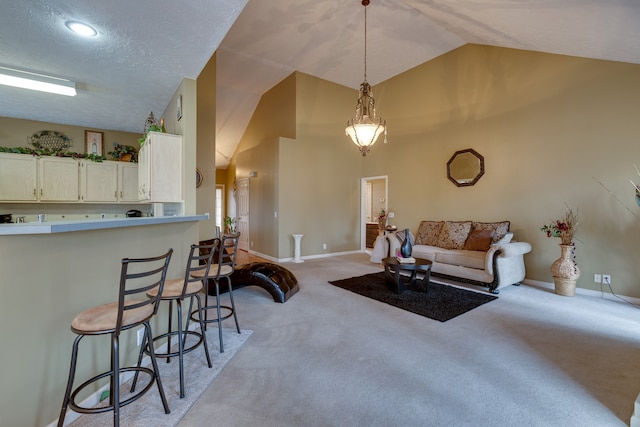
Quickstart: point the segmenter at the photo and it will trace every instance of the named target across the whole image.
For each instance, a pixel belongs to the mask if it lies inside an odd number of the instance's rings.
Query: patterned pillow
[[[415,240],[415,244],[421,245],[425,245],[436,246],[440,232],[444,223],[443,221],[421,221]]]
[[[437,246],[446,249],[463,249],[467,239],[471,230],[472,222],[468,221],[457,222],[453,221],[446,221],[443,226],[439,236]]]
[[[472,230],[493,230],[494,232],[492,243],[495,243],[505,236],[509,232],[510,222],[508,221],[504,221],[500,222],[493,222],[489,223],[477,222],[473,222]]]

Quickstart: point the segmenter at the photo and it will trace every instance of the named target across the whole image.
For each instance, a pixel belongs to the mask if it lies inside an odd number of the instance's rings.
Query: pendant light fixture
[[[367,63],[367,16],[366,7],[371,2],[368,0],[362,0],[362,4],[364,8],[365,25],[364,26],[365,39],[364,44],[364,80],[360,87],[355,116],[347,122],[346,133],[358,147],[364,157],[370,151],[370,147],[374,144],[380,135],[384,132],[384,143],[387,143],[387,132],[385,120],[377,116],[372,90],[367,81],[366,67]]]

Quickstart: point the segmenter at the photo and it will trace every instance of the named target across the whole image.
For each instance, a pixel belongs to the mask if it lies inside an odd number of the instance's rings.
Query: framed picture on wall
[[[103,156],[103,148],[104,132],[93,131],[85,130],[85,146],[86,144],[85,153]]]

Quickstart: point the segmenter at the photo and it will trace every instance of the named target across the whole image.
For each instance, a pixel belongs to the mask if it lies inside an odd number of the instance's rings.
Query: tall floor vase
[[[551,266],[551,270],[554,280],[556,294],[566,296],[574,296],[577,281],[580,276],[580,270],[575,260],[575,245],[571,244],[568,245],[560,244],[561,252],[561,256]]]

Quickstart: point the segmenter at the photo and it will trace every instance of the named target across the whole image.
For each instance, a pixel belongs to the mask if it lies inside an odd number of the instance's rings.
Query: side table
[[[431,271],[432,262],[426,259],[416,258],[414,263],[400,263],[396,257],[389,257],[382,259],[385,270],[385,280],[395,293],[400,294],[408,289],[417,291],[426,292],[429,284]],[[418,279],[417,272],[423,272],[425,277]],[[400,275],[401,271],[410,272],[409,276]]]

